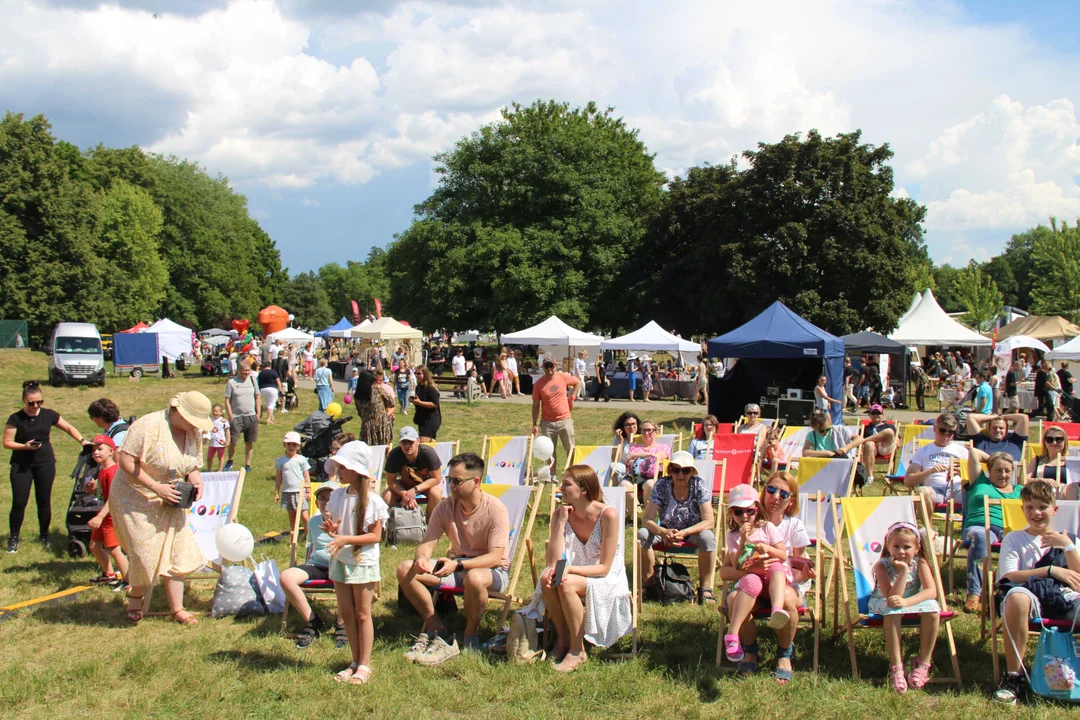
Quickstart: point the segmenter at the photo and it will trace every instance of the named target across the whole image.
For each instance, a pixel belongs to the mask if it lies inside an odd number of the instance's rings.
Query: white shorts
[[[276,407],[279,395],[278,391],[276,387],[269,387],[260,389],[260,394],[265,408],[272,408]]]

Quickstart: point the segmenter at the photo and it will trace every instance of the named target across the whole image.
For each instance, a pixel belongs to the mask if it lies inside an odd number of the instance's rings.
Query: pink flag
[[[374,298],[374,302],[376,311],[376,318],[381,318],[382,307],[381,302],[378,298]]]
[[[358,304],[355,300],[350,300],[353,313],[354,324],[359,324],[360,320],[360,316]]]

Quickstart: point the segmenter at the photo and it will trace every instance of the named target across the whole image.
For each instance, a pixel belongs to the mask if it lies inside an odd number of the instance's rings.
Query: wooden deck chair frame
[[[853,618],[845,568],[843,536],[846,532],[846,519],[841,525],[839,511],[840,507],[835,507],[834,512],[836,527],[837,574],[835,580],[838,587],[833,588],[834,600],[841,597],[846,620],[843,629],[847,634],[852,675],[856,679],[860,678],[854,636],[854,632],[865,627],[862,623],[869,618],[857,608]],[[930,555],[930,564],[937,589],[937,598],[941,611],[941,624],[945,631],[953,673],[953,677],[934,677],[929,679],[929,683],[942,684],[956,684],[958,690],[962,685],[962,680],[955,638],[952,631],[951,622],[959,615],[949,611],[941,579],[939,565],[933,543],[929,542],[926,549]],[[923,503],[913,496],[881,499],[884,501],[911,502],[921,531],[928,533],[931,528],[931,521]],[[839,506],[843,505],[841,499],[834,499],[834,505]],[[834,631],[838,632],[841,628],[834,623]],[[853,498],[849,500],[865,500]]]
[[[625,507],[620,510],[624,516],[628,511],[632,519],[631,551],[632,573],[628,583],[631,595],[632,621],[632,644],[630,653],[608,653],[607,657],[618,659],[634,659],[637,655],[639,644],[639,622],[641,607],[639,587],[641,580],[641,571],[637,549],[638,513],[636,492],[629,487],[623,494]],[[607,498],[609,490],[613,492],[618,491],[617,487],[602,488]],[[624,555],[622,560],[625,564],[626,542],[623,543]],[[553,498],[555,493],[553,487],[552,492]]]
[[[498,438],[506,437],[510,438],[521,437],[528,437],[526,453],[526,464],[523,484],[531,484],[533,467],[532,464],[533,457],[532,452],[533,443],[536,436],[531,434],[527,436],[489,436],[485,435],[483,439],[481,457],[484,460],[486,473],[492,459],[488,457],[489,441]]]
[[[809,593],[813,595],[813,605],[807,604],[807,597],[798,618],[798,625],[809,625],[813,632],[813,659],[812,670],[816,675],[819,665],[820,635],[823,599],[822,592],[822,579],[823,559],[821,542],[813,546],[810,555],[813,559],[815,574]],[[727,596],[734,587],[734,583],[721,583],[719,605],[720,624],[717,635],[716,668],[722,670],[724,659],[724,635],[727,628]],[[818,491],[812,496],[816,503],[816,519],[817,533],[820,538],[823,531],[822,505],[828,500]],[[723,532],[722,536],[718,534],[718,546],[722,555],[718,555],[718,560],[727,554],[727,533]],[[749,617],[751,622],[766,618],[766,615],[756,612]],[[718,517],[723,518],[723,505],[722,503]]]
[[[216,583],[222,570],[222,565],[212,562],[207,563],[211,570],[204,569],[188,575],[184,581],[185,585],[194,582],[212,582]],[[239,508],[246,476],[246,471],[242,468],[237,471],[238,477],[226,524],[235,523]],[[173,614],[163,611],[149,612],[154,588],[157,583],[156,577],[152,584],[146,589],[142,604],[143,616],[148,617],[167,617]],[[193,615],[199,615],[205,613],[188,610]],[[248,558],[243,564],[248,565]]]

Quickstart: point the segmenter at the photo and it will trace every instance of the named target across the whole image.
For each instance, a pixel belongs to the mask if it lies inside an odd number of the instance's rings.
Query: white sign
[[[236,500],[236,493],[239,476],[238,472],[202,473],[203,489],[202,497],[194,502],[187,512],[188,525],[208,562],[221,563],[221,558],[216,546],[216,531],[228,522],[229,515]]]
[[[803,354],[806,356],[817,356],[818,352],[816,348],[803,348]]]

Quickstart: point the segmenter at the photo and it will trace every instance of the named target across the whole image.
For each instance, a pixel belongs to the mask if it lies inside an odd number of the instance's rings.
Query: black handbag
[[[695,598],[694,588],[688,569],[682,564],[665,559],[663,563],[655,566],[654,570],[653,583],[646,588],[646,599],[660,602],[664,606],[682,602],[693,602]]]

